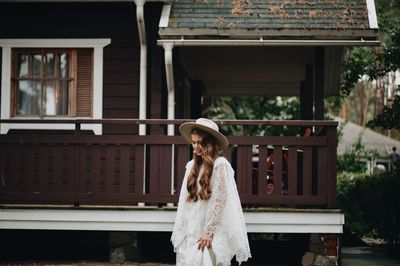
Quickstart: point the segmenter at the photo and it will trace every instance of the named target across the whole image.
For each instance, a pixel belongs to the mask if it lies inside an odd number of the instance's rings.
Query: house
[[[0,175],[0,228],[7,230],[86,230],[110,232],[110,239],[116,232],[171,232],[185,163],[190,159],[189,147],[177,133],[177,124],[200,116],[203,107],[202,98],[206,96],[299,96],[301,101],[301,121],[219,121],[219,125],[299,127],[299,136],[228,136],[230,143],[226,156],[235,167],[238,188],[245,213],[248,231],[254,233],[311,233],[311,243],[320,243],[321,238],[333,237],[334,248],[323,248],[327,254],[337,255],[337,241],[345,219],[336,205],[336,170],[337,122],[324,120],[324,97],[338,93],[341,58],[344,47],[378,45],[376,13],[373,0],[339,1],[228,1],[200,0],[158,1],[154,0],[114,1],[5,0],[0,3],[1,95]],[[274,178],[274,191],[268,195],[266,183],[267,171],[272,171]],[[273,154],[273,169],[267,169],[267,160]],[[256,149],[259,164],[254,165],[252,152]],[[304,128],[311,128],[314,134],[303,136]]]
[[[400,150],[400,142],[394,139],[388,137],[368,128],[365,128],[349,121],[346,122],[338,120],[342,125],[342,135],[339,139],[337,156],[342,156],[347,152],[351,152],[351,149],[360,141],[366,151],[368,156],[363,156],[362,160],[366,162],[369,172],[380,169],[379,165],[383,166],[385,170],[392,170],[393,166],[390,161],[389,157],[393,147],[396,147],[397,151]]]

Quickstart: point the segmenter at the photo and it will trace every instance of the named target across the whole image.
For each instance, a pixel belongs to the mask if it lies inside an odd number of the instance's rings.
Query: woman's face
[[[203,146],[202,145],[203,137],[199,135],[195,134],[193,134],[191,135],[193,151],[197,156],[201,156],[203,155],[205,151],[205,147]]]

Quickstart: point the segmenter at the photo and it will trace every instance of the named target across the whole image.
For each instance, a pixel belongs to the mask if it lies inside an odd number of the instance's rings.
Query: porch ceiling
[[[300,87],[301,81],[305,80],[305,66],[314,64],[315,47],[179,47],[179,57],[186,72],[191,80],[201,81],[205,89],[204,94],[210,96],[298,96],[300,93]],[[340,72],[341,48],[331,48],[327,47],[325,54],[325,94],[329,95],[338,93],[338,76]]]

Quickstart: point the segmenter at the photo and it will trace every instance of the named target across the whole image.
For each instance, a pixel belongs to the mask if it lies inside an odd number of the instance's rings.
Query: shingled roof
[[[319,38],[330,39],[345,38],[349,39],[358,38],[376,39],[377,33],[376,17],[373,0],[174,0],[170,10],[168,24],[160,25],[160,37],[164,39],[174,38],[183,36],[191,38],[218,37],[230,38],[257,37],[279,38],[283,36],[301,38]]]

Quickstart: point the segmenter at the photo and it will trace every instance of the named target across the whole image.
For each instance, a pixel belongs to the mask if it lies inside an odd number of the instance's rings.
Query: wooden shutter
[[[93,95],[93,49],[77,49],[77,69],[76,76],[77,74],[76,97],[76,117],[92,117]]]

